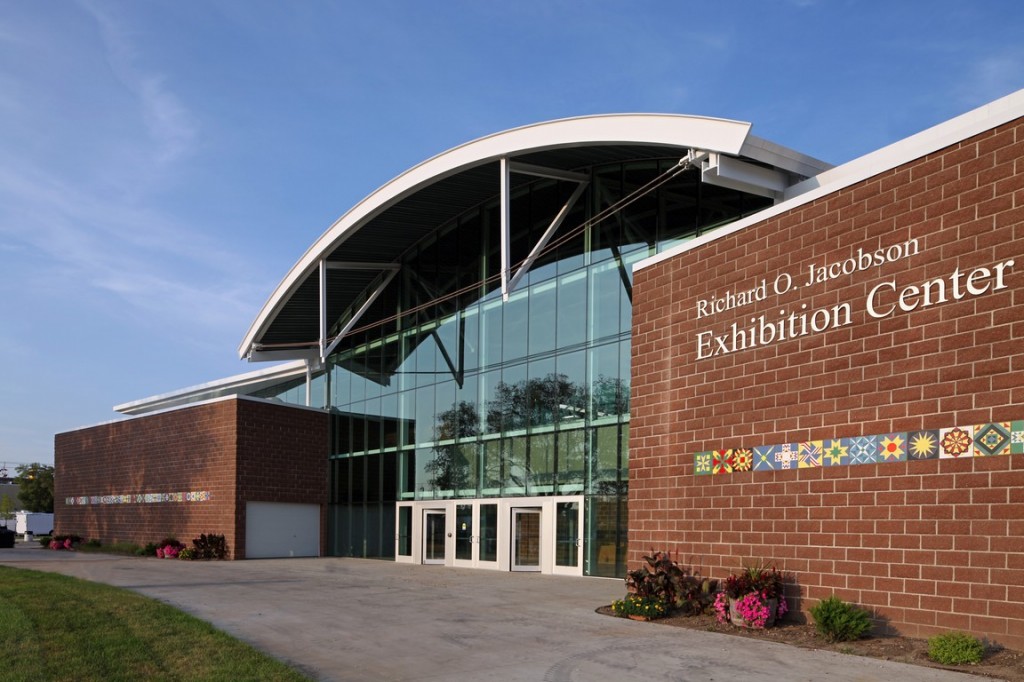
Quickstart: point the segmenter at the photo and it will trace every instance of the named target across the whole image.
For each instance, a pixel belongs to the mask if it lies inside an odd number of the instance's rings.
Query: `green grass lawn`
[[[0,566],[0,678],[6,682],[153,680],[266,680],[299,681],[308,679],[274,659],[233,638],[198,619],[162,603],[125,590],[60,575]]]

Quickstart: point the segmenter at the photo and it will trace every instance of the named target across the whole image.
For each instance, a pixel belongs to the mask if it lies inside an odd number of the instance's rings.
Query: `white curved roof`
[[[497,160],[557,150],[593,148],[659,147],[674,148],[682,155],[691,148],[738,157],[744,156],[798,175],[810,176],[830,166],[819,161],[749,135],[751,123],[695,116],[654,114],[615,114],[557,120],[517,128],[484,137],[450,149],[407,170],[362,200],[343,215],[308,249],[277,286],[248,329],[238,349],[240,358],[249,355],[302,284],[315,275],[320,261],[327,258],[370,221],[403,200],[436,183]]]

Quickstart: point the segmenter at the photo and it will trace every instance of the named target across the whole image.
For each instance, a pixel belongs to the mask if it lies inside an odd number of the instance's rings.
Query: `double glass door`
[[[581,496],[441,500],[397,503],[396,561],[503,570],[582,575],[583,500]]]

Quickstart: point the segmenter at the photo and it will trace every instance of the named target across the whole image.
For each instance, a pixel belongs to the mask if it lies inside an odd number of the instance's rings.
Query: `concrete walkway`
[[[963,674],[822,651],[811,651],[768,642],[596,615],[595,608],[623,595],[622,581],[397,564],[392,562],[340,558],[189,562],[48,551],[21,544],[14,549],[0,549],[0,565],[56,572],[131,589],[183,609],[305,672],[314,679],[345,681],[410,680],[465,682],[484,680],[552,682],[646,680],[774,682],[796,680],[862,681],[893,680],[904,682],[978,679]]]

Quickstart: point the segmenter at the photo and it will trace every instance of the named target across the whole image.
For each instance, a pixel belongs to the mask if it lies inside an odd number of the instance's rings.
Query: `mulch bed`
[[[931,661],[927,655],[928,644],[926,640],[897,636],[873,636],[850,642],[829,643],[817,633],[813,625],[786,619],[772,628],[758,629],[739,628],[727,623],[719,623],[714,615],[702,614],[695,616],[675,615],[653,621],[651,625],[686,628],[765,640],[804,648],[826,650],[961,672],[1013,682],[1024,682],[1024,653],[990,645],[982,662],[976,665],[946,666]],[[599,613],[615,617],[608,606],[597,609]]]

